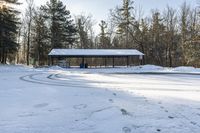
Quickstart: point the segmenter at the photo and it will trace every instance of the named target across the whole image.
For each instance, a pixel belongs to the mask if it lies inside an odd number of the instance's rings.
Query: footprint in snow
[[[128,127],[123,127],[122,129],[124,133],[131,133],[131,129]]]
[[[113,99],[109,99],[109,102],[114,103]]]
[[[164,109],[164,107],[162,106],[159,108]]]
[[[42,104],[37,104],[33,106],[36,108],[41,108],[45,107],[49,105],[48,103],[40,103]]]
[[[88,106],[85,104],[80,104],[78,105],[74,105],[73,108],[79,110],[86,108]]]
[[[161,129],[157,129],[157,132],[161,132]]]
[[[123,109],[119,110],[121,111],[122,115],[127,116],[132,116],[127,110]]]
[[[115,93],[112,94],[115,96],[117,96],[117,94]]]
[[[50,112],[54,112],[60,109],[61,108],[55,108],[47,110]]]
[[[168,113],[169,111],[164,108],[166,107],[160,106],[161,109],[164,109],[164,112]]]
[[[170,119],[174,119],[174,117],[170,116],[167,117]]]
[[[196,125],[197,123],[192,121],[190,122],[192,125]]]
[[[29,112],[31,113],[24,113],[20,115],[17,116],[21,117],[32,117],[38,115],[33,112]]]

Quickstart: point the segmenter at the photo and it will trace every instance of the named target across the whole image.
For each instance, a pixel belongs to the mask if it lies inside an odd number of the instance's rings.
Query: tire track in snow
[[[35,74],[32,74],[23,76],[19,78],[20,80],[32,83],[41,84],[43,85],[58,86],[71,87],[69,88],[73,87],[88,88],[95,88],[93,87],[88,84],[93,83],[102,84],[107,82],[94,82],[87,80],[87,82],[84,82],[84,83],[85,84],[81,84],[79,83],[83,83],[83,82],[75,81],[72,80],[74,79],[71,79],[67,81],[65,79],[65,81],[59,79],[53,78],[56,74],[51,74],[46,76],[44,73],[39,73]],[[42,77],[38,77],[36,76],[40,76],[43,75],[45,76],[41,78]],[[63,81],[64,82],[57,82],[59,81]],[[43,79],[47,79],[48,80],[43,80]],[[79,80],[82,81],[84,80]],[[75,78],[74,80],[76,80]]]
[[[83,84],[79,84],[84,82],[79,82],[81,81],[84,81],[84,78],[83,80],[79,80],[71,78],[67,80],[63,80],[66,78],[58,76],[61,74],[51,74],[47,75],[44,74],[46,73],[36,73],[38,74],[33,74],[27,75],[20,77],[20,80],[32,83],[40,84],[44,85],[57,86],[72,87],[89,88],[93,88],[99,85],[104,85],[105,87],[110,84],[112,84],[113,85],[108,87],[113,88],[118,88],[122,89],[123,83],[113,82],[107,82],[95,81],[85,80],[87,81]],[[195,89],[191,90],[179,89],[164,89],[146,88],[138,88],[134,87],[134,83],[132,84],[130,84],[130,89],[140,91],[138,90],[145,91],[165,91],[182,92],[200,92],[200,90]],[[94,87],[90,84],[94,84],[95,85]],[[43,77],[40,76],[42,75],[46,75]],[[46,79],[48,80],[43,80]],[[76,81],[73,81],[74,80]]]

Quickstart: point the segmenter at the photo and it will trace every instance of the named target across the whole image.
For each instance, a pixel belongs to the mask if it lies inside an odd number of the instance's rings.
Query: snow
[[[144,54],[138,51],[139,50],[131,49],[52,49],[52,50],[49,54],[49,55],[54,56],[58,55],[71,56],[130,56],[139,55],[143,56]]]
[[[183,72],[191,72],[195,73],[196,72],[200,72],[200,69],[199,68],[189,67],[181,66],[183,67],[180,67],[174,68],[174,71]]]
[[[113,68],[111,67],[113,66],[107,67],[108,68],[102,67],[94,68],[94,67],[87,69],[80,69],[77,67],[73,67],[69,69],[58,67],[60,66],[53,66],[48,69],[36,69],[39,70],[48,70],[50,71],[55,70],[60,70],[70,72],[88,73],[97,73],[114,74],[149,74],[200,74],[200,68],[188,67],[181,67],[171,68],[158,66],[152,65],[145,65],[143,66],[138,66],[128,67],[120,66]]]
[[[0,133],[147,133],[154,133],[158,132],[167,133],[199,133],[200,129],[200,80],[199,69],[190,67],[166,68],[151,65],[131,67],[129,68],[121,67],[117,68],[91,69],[64,69],[59,67],[41,68],[36,69],[31,67],[25,67],[21,65],[15,66],[6,66],[0,66],[0,119]]]
[[[0,63],[0,70],[1,74],[3,72],[23,72],[28,71],[26,72],[30,71],[34,71],[35,70],[31,68],[33,67],[30,67],[22,65],[1,65]]]

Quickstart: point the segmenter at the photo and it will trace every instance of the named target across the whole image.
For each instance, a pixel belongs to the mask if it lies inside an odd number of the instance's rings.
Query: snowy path
[[[90,74],[77,72],[57,71],[46,72],[28,71],[20,72],[1,72],[0,77],[0,133],[154,133],[158,132],[167,133],[199,133],[200,129],[200,76],[196,75],[139,75],[135,74],[131,75],[115,74],[100,74],[96,73]]]

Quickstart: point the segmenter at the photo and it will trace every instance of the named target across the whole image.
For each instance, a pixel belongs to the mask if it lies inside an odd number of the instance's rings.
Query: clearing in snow
[[[130,68],[88,69],[84,70],[76,69],[61,69],[56,67],[52,68],[48,68],[36,69],[19,66],[0,66],[0,133],[154,133],[158,132],[165,133],[200,133],[200,80],[199,69],[181,67],[173,69],[151,66],[147,66]],[[135,74],[142,72],[157,72],[157,74]],[[177,74],[180,73],[193,73],[192,75],[186,74]]]

